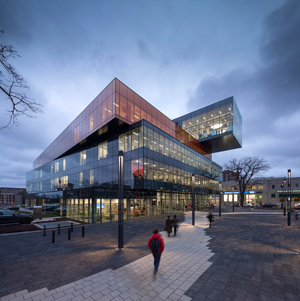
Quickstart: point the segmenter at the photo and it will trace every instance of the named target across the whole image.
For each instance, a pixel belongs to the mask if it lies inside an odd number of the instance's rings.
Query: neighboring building
[[[260,205],[266,203],[272,203],[279,204],[284,206],[284,201],[286,201],[289,194],[287,187],[287,183],[282,186],[284,182],[284,177],[266,177],[264,178],[256,178],[251,181],[245,192],[245,196],[244,197],[245,203],[256,205]],[[225,204],[232,205],[232,199],[234,194],[234,202],[238,202],[240,193],[238,184],[235,180],[230,182],[222,182],[223,189],[224,199]],[[292,206],[296,203],[300,202],[300,177],[295,177],[291,179],[291,192]],[[224,177],[225,170],[223,174]]]
[[[10,206],[21,205],[22,203],[22,196],[26,193],[26,189],[24,188],[14,188],[0,187],[0,206]]]
[[[211,161],[212,153],[240,147],[242,143],[241,128],[242,119],[233,97],[225,99],[205,108],[178,118],[172,121],[117,79],[114,79],[90,104],[45,150],[33,163],[34,170],[27,173],[27,190],[31,197],[26,196],[26,203],[57,207],[58,211],[68,217],[93,223],[113,220],[117,218],[118,190],[118,151],[124,151],[124,218],[131,218],[178,212],[191,203],[191,176],[195,174],[196,203],[198,207],[213,202],[217,203],[219,198],[222,167]]]

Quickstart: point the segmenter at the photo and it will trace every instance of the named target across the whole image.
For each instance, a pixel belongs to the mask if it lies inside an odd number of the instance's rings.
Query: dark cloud
[[[272,173],[279,173],[277,167],[286,168],[277,158],[292,157],[299,160],[299,154],[300,136],[297,129],[299,125],[296,120],[300,115],[300,86],[299,82],[300,74],[300,41],[299,37],[300,27],[300,1],[288,1],[281,7],[273,12],[265,19],[263,32],[260,44],[260,61],[258,66],[243,68],[237,68],[220,77],[207,77],[202,79],[189,100],[188,109],[193,110],[230,96],[234,95],[243,117],[243,138],[244,142],[242,150],[232,152],[240,157],[246,154],[257,155],[262,155],[271,161],[273,167]],[[222,157],[222,161],[231,157],[229,151]],[[290,122],[290,118],[294,119],[294,123]],[[221,154],[215,157],[220,158]]]

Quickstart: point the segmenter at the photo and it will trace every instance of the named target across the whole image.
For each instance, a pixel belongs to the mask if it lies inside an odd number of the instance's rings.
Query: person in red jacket
[[[162,252],[164,251],[164,243],[162,238],[158,232],[160,231],[158,229],[154,229],[156,230],[153,230],[153,234],[150,238],[148,242],[148,246],[152,253],[154,258],[154,270],[153,274],[156,275],[160,261]]]

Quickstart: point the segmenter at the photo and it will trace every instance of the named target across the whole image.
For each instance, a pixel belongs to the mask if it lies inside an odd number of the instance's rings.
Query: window
[[[86,164],[86,150],[82,151],[80,153],[80,165],[82,165]]]
[[[231,191],[232,189],[233,188],[229,186],[228,189],[228,191]]]
[[[90,170],[90,185],[94,185],[94,170]]]
[[[83,184],[83,172],[80,172],[79,175],[79,186],[82,186]]]
[[[273,189],[275,189],[275,185],[273,183],[272,188]]]
[[[66,176],[61,177],[61,185],[63,189],[63,191],[66,187],[67,189],[68,183],[68,175]]]
[[[263,185],[258,185],[258,189],[263,189]]]
[[[66,159],[63,159],[63,171],[67,170],[66,169]]]
[[[89,131],[92,131],[94,127],[94,123],[93,114],[92,112],[89,117]]]
[[[51,174],[53,174],[54,167],[52,163],[51,166]]]
[[[299,187],[299,183],[295,183],[295,189],[298,189]]]
[[[227,188],[225,187],[223,187],[223,191],[226,191]]]
[[[252,189],[256,189],[256,185],[252,185]]]
[[[228,182],[228,174],[225,174],[225,182]]]
[[[55,162],[55,173],[58,173],[59,171],[59,162]]]
[[[108,153],[107,142],[107,141],[103,142],[98,145],[98,160],[100,160],[102,158],[106,158]]]

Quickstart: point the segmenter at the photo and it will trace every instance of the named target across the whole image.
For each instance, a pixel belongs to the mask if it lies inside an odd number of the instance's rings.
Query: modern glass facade
[[[212,152],[216,152],[241,147],[242,143],[242,118],[233,96],[211,105],[180,117],[172,120],[196,139],[209,147],[210,146]],[[221,143],[225,136],[227,137],[226,143]]]
[[[92,223],[110,221],[117,218],[118,202],[118,151],[124,151],[124,218],[133,218],[182,211],[185,205],[191,204],[192,180],[192,174],[195,175],[196,204],[198,208],[218,199],[222,168],[208,158],[210,150],[193,137],[194,133],[188,126],[190,134],[170,120],[115,78],[112,88],[104,93],[100,93],[100,99],[105,100],[97,106],[89,105],[80,115],[85,122],[78,124],[77,118],[41,155],[34,163],[35,169],[27,173],[27,192],[31,194],[39,205],[55,207],[57,212],[68,217]],[[65,134],[69,142],[64,145]],[[50,150],[57,150],[53,154]]]

